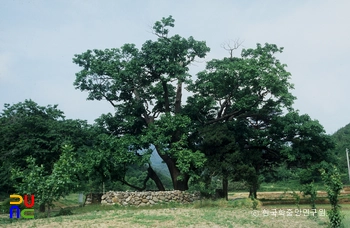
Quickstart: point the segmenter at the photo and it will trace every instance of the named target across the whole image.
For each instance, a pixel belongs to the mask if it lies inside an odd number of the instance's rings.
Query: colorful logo
[[[10,199],[19,199],[19,201],[10,201],[10,205],[14,205],[15,206],[11,206],[9,212],[10,218],[14,218],[13,217],[14,208],[16,211],[16,217],[18,218],[22,217],[23,218],[34,218],[34,209],[30,209],[34,206],[34,199],[35,199],[34,195],[29,195],[31,196],[30,205],[28,202],[28,195],[24,195],[24,204],[26,208],[21,211],[20,207],[16,205],[20,205],[23,201],[23,200],[22,196],[18,195],[10,195]],[[28,212],[30,212],[30,214],[25,214]]]

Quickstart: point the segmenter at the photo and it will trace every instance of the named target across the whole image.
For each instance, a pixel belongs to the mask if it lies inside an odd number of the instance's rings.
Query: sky
[[[293,107],[303,114],[307,114],[321,123],[328,134],[333,134],[339,129],[350,123],[350,105],[348,88],[350,84],[350,31],[349,27],[350,19],[350,0],[330,1],[323,0],[313,1],[284,1],[272,0],[256,1],[223,0],[213,1],[201,0],[197,1],[139,0],[130,1],[109,0],[0,0],[0,112],[6,103],[13,104],[31,99],[42,106],[58,104],[58,108],[65,113],[66,118],[87,120],[90,124],[103,113],[113,112],[113,107],[106,101],[87,101],[87,93],[74,89],[75,74],[81,69],[71,61],[75,54],[79,54],[89,49],[119,48],[126,43],[134,43],[139,49],[146,40],[156,40],[151,28],[155,22],[172,15],[175,20],[175,27],[170,31],[170,35],[178,34],[186,38],[192,36],[197,40],[204,40],[211,49],[205,59],[201,59],[191,66],[192,76],[204,69],[206,61],[228,57],[228,53],[221,47],[223,43],[238,39],[243,41],[242,48],[255,48],[257,43],[271,43],[284,48],[284,52],[276,56],[281,62],[288,65],[287,70],[292,74],[291,81],[294,85],[293,95],[297,97]],[[241,50],[237,49],[234,54],[239,57]]]

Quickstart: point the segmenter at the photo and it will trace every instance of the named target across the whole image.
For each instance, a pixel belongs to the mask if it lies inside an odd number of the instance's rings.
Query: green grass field
[[[326,215],[313,216],[306,213],[311,206],[307,204],[296,205],[290,193],[283,192],[294,190],[297,192],[298,186],[294,183],[275,183],[273,184],[262,184],[261,189],[258,194],[262,200],[259,204],[257,210],[253,210],[252,200],[248,199],[232,199],[248,197],[246,192],[230,192],[229,197],[230,201],[218,200],[206,200],[198,201],[192,204],[183,205],[174,203],[159,205],[140,207],[132,207],[92,205],[88,205],[81,207],[78,202],[78,194],[71,194],[55,203],[56,206],[52,212],[50,218],[46,218],[46,213],[38,213],[37,207],[35,210],[35,219],[9,219],[8,210],[5,205],[1,206],[0,215],[0,227],[113,227],[226,227],[274,227],[278,228],[285,227],[305,227],[310,228],[315,227],[327,227],[328,219]],[[342,212],[344,216],[344,227],[350,227],[350,204],[342,204]],[[318,209],[330,210],[330,204],[316,204]],[[295,215],[295,210],[299,208],[306,211],[299,216]],[[267,204],[264,197],[271,201],[275,204]],[[350,196],[343,194],[340,198],[346,198]],[[290,204],[284,204],[287,198],[289,199]],[[321,185],[319,190],[323,190]]]
[[[183,205],[172,203],[164,205],[160,205],[141,207],[132,207],[89,205],[82,207],[78,206],[78,194],[72,194],[56,203],[61,207],[67,208],[74,214],[65,216],[57,216],[59,208],[55,208],[51,218],[43,218],[45,214],[36,213],[35,219],[9,219],[8,213],[1,214],[0,219],[0,227],[106,227],[267,227],[274,227],[278,228],[285,227],[327,227],[328,217],[324,216],[315,217],[302,214],[298,216],[294,213],[297,208],[296,204],[288,205],[277,205],[261,206],[256,210],[252,210],[252,202],[248,199],[241,199],[232,201],[216,200],[217,201],[208,200],[198,201],[192,204]],[[342,211],[345,216],[344,223],[346,227],[350,227],[350,205],[346,204],[342,206]],[[287,216],[287,212],[284,216],[278,213],[274,214],[275,211],[293,211],[293,214]],[[329,205],[317,205],[318,209],[330,209]],[[309,205],[300,205],[300,209],[308,209]]]

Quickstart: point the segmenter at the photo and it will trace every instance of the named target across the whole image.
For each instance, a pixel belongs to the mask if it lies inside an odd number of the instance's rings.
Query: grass
[[[343,219],[344,227],[350,227],[350,207],[349,210],[342,210],[342,212],[344,216],[344,221]]]
[[[77,215],[57,217],[46,219],[22,220],[17,221],[11,224],[2,224],[6,227],[98,227],[161,227],[298,227],[302,224],[306,227],[323,227],[317,222],[303,217],[297,220],[292,217],[288,218],[278,217],[256,217],[252,215],[251,211],[237,208],[196,208],[185,207],[174,209],[160,209],[148,210],[144,208],[140,208],[132,211],[125,209],[112,210],[108,211],[106,210]]]
[[[57,203],[52,215],[57,215],[62,207],[66,210],[72,212],[72,215],[62,216],[47,218],[43,218],[45,214],[36,213],[35,219],[8,219],[8,213],[0,215],[0,227],[106,227],[210,227],[279,227],[327,227],[328,218],[324,216],[315,217],[311,216],[287,216],[268,214],[266,216],[266,211],[297,209],[296,204],[283,204],[267,205],[263,206],[260,202],[257,210],[252,210],[252,201],[249,199],[239,199],[227,201],[223,200],[203,200],[188,204],[183,205],[175,203],[152,205],[141,207],[130,206],[126,207],[118,206],[88,205],[84,207],[79,207],[78,198],[78,194],[71,194]],[[345,227],[350,227],[350,204],[343,204],[341,212],[345,215],[344,222]],[[317,208],[329,210],[330,204],[316,204]],[[307,204],[299,205],[300,209],[307,209],[311,207]]]
[[[72,215],[28,220],[22,219],[16,220],[12,220],[7,217],[0,220],[0,227],[267,227],[326,227],[327,218],[311,219],[305,216],[301,217],[271,216],[262,216],[262,210],[271,210],[275,208],[291,208],[296,209],[295,205],[286,205],[260,206],[256,212],[260,212],[257,217],[253,212],[251,199],[241,199],[232,201],[216,200],[217,201],[207,200],[198,201],[192,204],[183,205],[174,203],[165,205],[160,205],[140,207],[103,206],[101,205],[88,205],[84,207],[71,207]],[[350,208],[345,207],[346,219],[347,225],[349,222]],[[307,207],[306,204],[301,207]]]
[[[272,183],[261,183],[259,190],[259,192],[263,192],[282,191],[292,191],[290,190],[298,191],[300,190],[302,186],[299,182],[298,180],[285,180],[287,181],[283,181]],[[316,183],[318,182],[314,183],[318,191],[325,191],[326,189],[323,183]]]

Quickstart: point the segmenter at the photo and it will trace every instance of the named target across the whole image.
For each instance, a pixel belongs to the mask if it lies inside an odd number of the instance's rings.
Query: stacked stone
[[[190,193],[177,190],[172,191],[157,191],[153,192],[149,191],[143,192],[114,192],[112,191],[108,192],[101,197],[101,204],[112,205],[118,204],[123,206],[132,205],[137,206],[152,205],[160,203],[174,202],[185,203],[189,203],[200,199],[199,193],[191,194]]]

